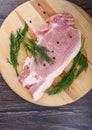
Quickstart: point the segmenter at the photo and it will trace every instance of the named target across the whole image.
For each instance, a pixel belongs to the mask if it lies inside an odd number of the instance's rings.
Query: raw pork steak
[[[37,65],[34,61],[33,57],[31,58],[27,57],[24,64],[23,71],[20,73],[19,78],[20,82],[22,83],[24,87],[27,87],[32,95],[34,100],[37,100],[41,98],[46,90],[47,89],[50,87],[56,77],[62,73],[65,68],[75,56],[76,56],[80,49],[81,45],[81,34],[79,30],[75,29],[72,27],[70,26],[74,24],[74,20],[71,14],[65,13],[61,14],[59,14],[52,16],[46,20],[47,24],[43,26],[41,26],[37,32],[38,43],[37,44],[45,46],[50,50],[48,53],[48,54],[54,61],[55,62],[51,63],[50,64],[45,61],[41,64],[40,61]]]

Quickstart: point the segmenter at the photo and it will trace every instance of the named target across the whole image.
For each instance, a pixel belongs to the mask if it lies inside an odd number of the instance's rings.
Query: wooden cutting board
[[[92,21],[90,17],[81,9],[77,6],[67,1],[63,0],[31,0],[21,5],[14,10],[6,19],[2,25],[0,31],[0,68],[1,74],[11,89],[17,94],[26,100],[33,103],[46,106],[57,106],[67,104],[75,101],[86,94],[92,87]],[[15,72],[11,65],[9,63],[8,64],[6,59],[9,58],[9,49],[10,47],[9,36],[11,32],[16,32],[16,29],[21,28],[19,27],[23,28],[25,22],[27,23],[29,27],[29,31],[28,35],[29,35],[33,38],[35,37],[35,33],[37,28],[41,25],[45,24],[45,19],[52,15],[56,14],[57,13],[61,13],[63,12],[68,12],[72,14],[75,19],[75,25],[82,33],[86,39],[85,48],[87,52],[89,64],[87,71],[82,73],[77,79],[77,80],[74,81],[69,90],[62,91],[60,94],[52,96],[48,96],[45,92],[44,96],[39,100],[40,101],[34,102],[32,99],[31,95],[26,88],[23,88],[19,82]],[[21,50],[19,57],[19,71],[21,71],[24,60],[26,57],[26,55],[22,47]],[[59,76],[54,82],[54,84],[58,82],[61,78],[61,76]],[[69,66],[65,69],[66,72],[69,67]]]

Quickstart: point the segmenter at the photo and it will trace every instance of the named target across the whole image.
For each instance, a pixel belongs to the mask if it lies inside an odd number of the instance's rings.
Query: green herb
[[[25,27],[22,29],[20,29],[16,31],[16,35],[15,36],[12,32],[10,35],[10,59],[7,59],[7,60],[14,68],[16,72],[16,73],[18,77],[18,68],[17,70],[18,64],[18,56],[20,48],[20,45],[23,45],[27,53],[28,52],[29,52],[33,55],[34,59],[36,62],[37,64],[37,56],[38,54],[40,58],[39,59],[40,63],[41,62],[45,60],[49,63],[53,62],[52,61],[52,57],[51,59],[47,54],[48,50],[49,51],[46,47],[42,46],[36,44],[37,41],[34,40],[27,37],[26,38],[26,34],[28,30],[28,27],[25,23]]]
[[[19,34],[22,39],[23,37],[23,39],[22,43],[24,47],[26,50],[27,51],[31,52],[34,58],[34,59],[36,62],[37,64],[37,55],[39,55],[40,56],[39,61],[41,62],[45,60],[49,63],[53,62],[52,58],[51,58],[47,55],[47,51],[48,53],[49,51],[45,46],[41,46],[36,44],[37,41],[35,41],[32,39],[25,37],[24,38],[20,32],[17,33]]]
[[[20,32],[24,38],[26,34],[26,33],[28,30],[28,28],[26,24],[23,30],[20,29],[18,30],[16,35],[15,36],[12,32],[10,35],[10,59],[11,60],[7,59],[9,63],[13,66],[15,70],[17,75],[18,75],[18,69],[17,71],[18,61],[18,54],[20,49],[20,45],[23,40],[19,34]]]
[[[63,90],[68,89],[76,78],[85,70],[86,70],[88,66],[88,62],[87,57],[84,57],[82,53],[84,52],[84,45],[85,39],[83,39],[82,42],[82,47],[80,51],[76,57],[75,57],[71,68],[70,69],[64,76],[61,80],[62,81],[58,82],[56,86],[51,90],[47,92],[49,96],[50,95],[53,95],[59,93]]]

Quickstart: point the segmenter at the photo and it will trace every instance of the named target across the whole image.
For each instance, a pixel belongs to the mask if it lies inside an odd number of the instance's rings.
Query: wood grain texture
[[[0,43],[0,47],[1,45],[0,52],[0,70],[3,77],[12,90],[20,96],[28,101],[33,103],[42,105],[47,106],[55,106],[64,105],[75,101],[86,94],[92,87],[92,76],[91,78],[92,72],[92,46],[91,42],[92,28],[92,21],[90,17],[84,12],[80,9],[76,7],[75,6],[75,5],[67,1],[63,0],[64,1],[58,0],[54,0],[54,3],[53,0],[34,0],[29,2],[26,2],[18,7],[13,11],[10,14],[6,19],[1,27],[0,32],[0,38],[1,36]],[[89,63],[89,65],[87,71],[82,73],[73,83],[70,89],[65,91],[63,91],[60,93],[52,96],[48,96],[46,92],[41,99],[36,102],[32,100],[32,97],[28,90],[22,86],[19,82],[15,72],[12,66],[7,62],[6,57],[10,58],[9,57],[9,51],[10,45],[9,36],[12,31],[15,32],[16,30],[17,29],[21,27],[23,28],[25,21],[31,31],[31,34],[29,33],[30,36],[34,34],[35,36],[36,32],[36,31],[39,27],[40,26],[45,24],[45,19],[53,15],[54,14],[59,13],[61,12],[68,12],[72,14],[74,16],[75,20],[75,25],[82,33],[86,38],[85,47],[86,50]],[[21,72],[24,61],[24,60],[26,56],[26,52],[25,54],[22,50],[19,56],[19,72],[20,70]],[[53,86],[60,80],[61,80],[62,75],[56,78],[52,86]],[[69,68],[68,66],[65,70],[65,73]],[[7,75],[10,73],[10,76]],[[31,19],[31,24],[30,22]]]
[[[0,75],[0,130],[44,130],[91,130],[92,128],[92,122],[91,124],[92,118],[92,91],[87,94],[86,96],[74,103],[61,107],[43,107],[32,104],[29,103],[25,101],[12,92]],[[9,0],[5,1],[1,0],[0,3],[0,24],[2,23],[5,18],[10,12],[11,11],[21,3],[25,1],[26,3],[26,0]],[[91,7],[90,9],[87,9],[87,10],[92,17],[92,2],[91,0],[74,0],[76,1],[70,0],[73,2],[77,4],[78,4],[85,9]]]

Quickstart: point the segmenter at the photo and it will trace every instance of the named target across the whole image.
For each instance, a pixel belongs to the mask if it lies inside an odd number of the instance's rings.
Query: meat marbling
[[[51,63],[50,64],[45,61],[41,64],[40,61],[37,65],[35,62],[32,56],[32,58],[27,57],[24,64],[23,69],[19,76],[19,79],[23,86],[28,88],[31,94],[32,94],[33,100],[35,100],[35,101],[41,98],[46,90],[50,87],[56,77],[62,73],[65,68],[77,54],[79,51],[81,47],[81,32],[77,29],[74,28],[70,25],[74,25],[74,19],[71,14],[65,13],[61,14],[57,14],[53,16],[52,16],[46,20],[47,24],[40,27],[39,28],[37,31],[37,37],[38,41],[37,44],[42,45],[48,48],[49,50],[48,54],[54,61],[55,62]]]

